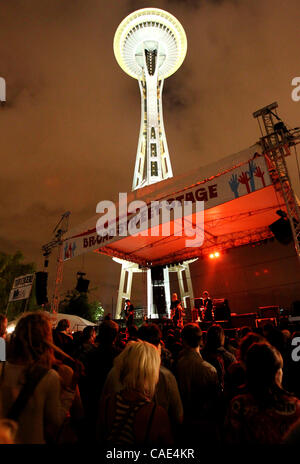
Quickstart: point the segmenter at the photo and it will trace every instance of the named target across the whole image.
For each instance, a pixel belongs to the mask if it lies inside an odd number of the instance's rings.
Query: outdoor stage
[[[151,235],[152,228],[147,229],[147,236],[130,235],[126,237],[99,237],[96,231],[96,223],[101,215],[96,215],[88,221],[69,231],[63,243],[63,258],[67,261],[88,252],[107,255],[134,263],[143,268],[180,263],[193,258],[207,258],[210,253],[218,251],[222,254],[245,245],[267,242],[274,237],[269,226],[280,217],[275,213],[279,210],[286,212],[285,204],[276,185],[272,180],[272,165],[268,157],[262,154],[261,144],[256,144],[248,149],[188,173],[127,193],[128,203],[135,200],[143,200],[149,205],[154,201],[191,200],[204,200],[204,241],[201,247],[186,247],[186,236],[173,236]],[[219,277],[210,270],[199,278],[199,265],[193,262],[190,266],[194,288],[209,288],[213,295],[225,295],[230,289],[227,282],[231,277],[226,270],[219,269]],[[259,299],[261,285],[256,276],[250,276],[245,272],[238,271],[242,291],[248,282],[257,287],[256,297],[248,301],[254,306]],[[234,307],[240,307],[245,299],[242,294],[229,297],[234,299]],[[185,218],[195,224],[195,216]],[[170,220],[171,232],[174,231],[174,221]],[[199,290],[195,291],[195,297],[200,296]],[[261,290],[262,295],[268,290]],[[194,273],[197,265],[198,273]],[[274,248],[275,244],[268,244]],[[227,272],[227,279],[223,279]]]
[[[212,251],[229,249],[270,238],[272,234],[268,226],[278,218],[276,210],[285,210],[284,202],[276,191],[269,173],[269,161],[262,153],[260,145],[256,144],[248,149],[207,166],[195,170],[191,173],[163,181],[127,194],[128,203],[134,200],[143,200],[150,206],[152,201],[166,201],[170,204],[173,200],[184,201],[204,200],[204,241],[201,247],[185,247],[187,235],[174,236],[174,220],[170,219],[171,229],[171,236],[154,235],[150,225],[146,236],[130,235],[126,237],[114,236],[99,237],[96,231],[96,223],[101,215],[96,215],[84,224],[69,231],[68,236],[64,243],[64,261],[90,251],[107,255],[136,263],[142,266],[153,266],[170,264],[209,254]],[[185,218],[192,224],[196,225],[195,214]]]

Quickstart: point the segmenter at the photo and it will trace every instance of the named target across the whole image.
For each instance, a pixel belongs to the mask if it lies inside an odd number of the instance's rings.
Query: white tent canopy
[[[73,332],[78,331],[82,331],[85,327],[90,326],[94,326],[95,324],[85,319],[78,316],[74,315],[59,313],[51,313],[47,312],[47,313],[49,317],[53,328],[55,328],[60,320],[62,319],[66,319],[70,321],[70,330]],[[18,319],[15,319],[8,324],[8,328],[7,329],[8,333],[12,333],[17,325]]]

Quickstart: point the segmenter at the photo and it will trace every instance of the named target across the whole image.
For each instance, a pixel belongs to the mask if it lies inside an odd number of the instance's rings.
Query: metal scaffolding
[[[280,194],[284,200],[287,212],[287,216],[289,220],[297,255],[300,261],[300,211],[297,199],[293,190],[286,163],[286,157],[291,155],[290,148],[300,142],[300,136],[299,129],[293,130],[288,130],[283,122],[278,115],[276,110],[279,105],[275,102],[253,113],[253,117],[258,119],[259,124],[262,136],[261,141],[263,147],[264,153],[268,158],[271,165],[270,174],[275,188]]]
[[[53,294],[51,302],[51,311],[56,314],[58,311],[60,299],[60,291],[63,278],[63,266],[64,262],[63,257],[63,235],[68,231],[70,211],[66,211],[62,216],[60,220],[53,231],[54,237],[52,241],[42,246],[43,254],[45,258],[45,267],[48,267],[48,259],[50,255],[53,248],[58,247],[58,253],[56,273],[55,285]]]

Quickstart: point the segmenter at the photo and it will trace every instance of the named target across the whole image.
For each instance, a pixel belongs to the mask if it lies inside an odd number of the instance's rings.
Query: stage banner
[[[9,302],[11,302],[29,298],[31,291],[34,279],[35,274],[27,274],[27,275],[16,277],[14,281],[12,289],[9,296]]]
[[[198,202],[204,202],[204,209],[207,210],[224,203],[229,202],[269,186],[272,184],[264,156],[259,156],[235,168],[229,169],[225,172],[171,194],[167,194],[156,200],[160,202],[165,201],[170,204],[175,201],[179,201],[182,205],[186,202],[190,202],[194,205]],[[94,229],[84,232],[66,240],[63,245],[64,249],[64,261],[80,255],[86,252],[92,251],[124,238],[124,236],[114,235],[99,236],[96,231],[96,223]],[[124,216],[120,216],[117,222],[123,222]],[[151,203],[148,203],[147,209],[151,209]],[[134,215],[128,215],[128,221]],[[160,214],[159,223],[162,223]]]

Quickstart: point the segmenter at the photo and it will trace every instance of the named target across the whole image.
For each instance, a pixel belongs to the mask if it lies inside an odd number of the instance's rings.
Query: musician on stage
[[[126,327],[132,326],[134,321],[134,307],[132,303],[131,303],[129,299],[126,299],[125,302],[124,313],[126,321]]]
[[[176,292],[172,294],[171,307],[171,318],[175,327],[178,328],[183,328],[183,317],[185,314],[182,307],[180,300],[178,300]]]
[[[204,291],[202,296],[202,300],[201,305],[203,309],[203,315],[202,320],[205,321],[212,321],[213,319],[213,307],[212,300],[209,295],[208,291]]]

